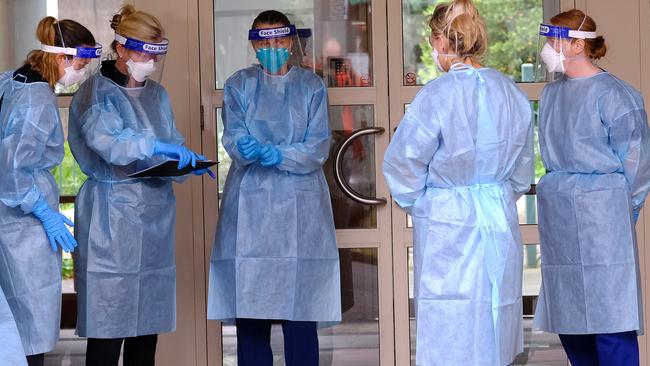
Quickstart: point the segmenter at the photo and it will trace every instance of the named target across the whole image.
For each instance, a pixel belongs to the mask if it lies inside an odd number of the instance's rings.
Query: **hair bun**
[[[466,58],[472,58],[474,62],[479,62],[487,48],[488,42],[487,30],[485,24],[472,0],[454,0],[451,2],[445,2],[437,3],[433,13],[429,19],[429,25],[433,36],[443,36],[449,40],[449,51],[456,54],[459,59],[464,62]]]
[[[122,15],[120,14],[115,14],[110,21],[110,26],[113,30],[117,30],[118,27],[122,19]]]
[[[119,12],[113,15],[113,16],[110,22],[112,30],[117,30],[120,24],[123,20],[131,15],[136,13],[137,11],[134,6],[129,4],[130,5],[125,5],[121,7]]]
[[[590,42],[590,47],[588,47],[587,52],[589,57],[595,60],[602,58],[606,55],[607,51],[607,46],[605,40],[603,36],[599,36]]]

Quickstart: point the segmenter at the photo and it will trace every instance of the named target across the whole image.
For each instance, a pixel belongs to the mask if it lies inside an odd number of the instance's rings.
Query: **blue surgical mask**
[[[277,73],[283,66],[287,63],[290,56],[288,49],[284,48],[261,48],[256,50],[256,55],[260,63],[264,69],[273,74]]]

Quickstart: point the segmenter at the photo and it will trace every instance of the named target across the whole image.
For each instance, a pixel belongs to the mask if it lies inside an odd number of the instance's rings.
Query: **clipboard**
[[[205,169],[209,168],[218,164],[219,163],[209,160],[201,161],[197,161],[195,167],[193,167],[189,164],[182,169],[178,169],[178,164],[179,160],[172,159],[153,166],[149,168],[138,171],[127,176],[131,178],[166,177],[170,177],[181,176],[189,174],[193,171]]]

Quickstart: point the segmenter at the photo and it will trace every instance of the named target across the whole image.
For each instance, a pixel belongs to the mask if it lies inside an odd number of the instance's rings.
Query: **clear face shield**
[[[168,49],[168,40],[166,39],[159,43],[153,43],[141,41],[133,38],[125,37],[115,33],[115,41],[124,47],[124,52],[121,58],[125,63],[129,79],[127,83],[127,87],[142,87],[148,79],[157,83],[161,82],[163,73],[165,56]]]
[[[41,50],[48,53],[59,54],[65,55],[64,75],[58,80],[57,84],[56,91],[60,93],[73,93],[78,87],[83,82],[96,72],[99,68],[102,51],[102,47],[100,44],[84,46],[75,48],[53,46],[41,44]]]
[[[590,39],[598,37],[596,32],[587,32],[553,25],[541,24],[540,27],[538,46],[538,55],[535,68],[536,72],[535,80],[538,82],[546,82],[555,80],[560,75],[566,71],[566,63],[571,60],[586,57],[584,56],[573,56],[573,52],[570,50],[574,41],[580,39]]]
[[[301,56],[302,60],[299,62],[293,61],[289,61],[300,65],[302,67],[308,68],[315,72],[315,57],[313,41],[312,36],[312,30],[309,28],[304,28],[300,29],[297,29],[297,32],[300,44],[300,48],[302,52]]]
[[[250,54],[249,58],[252,63],[259,63],[262,68],[267,74],[274,75],[280,75],[285,73],[293,66],[301,66],[303,55],[301,43],[295,26],[289,25],[275,28],[259,28],[250,30],[248,38],[251,42]]]

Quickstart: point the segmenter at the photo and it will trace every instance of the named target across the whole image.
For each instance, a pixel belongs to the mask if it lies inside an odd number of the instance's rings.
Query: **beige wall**
[[[208,231],[204,239],[203,220],[203,187],[199,178],[192,177],[187,183],[176,186],[177,204],[177,268],[178,324],[176,333],[162,335],[160,342],[157,360],[159,365],[207,365],[207,347],[215,348],[217,344],[208,344],[205,316],[206,254],[212,240],[212,233]],[[197,150],[201,150],[200,103],[199,42],[199,0],[134,0],[136,7],[154,14],[160,18],[168,32],[171,48],[166,60],[164,82],[172,101],[178,127],[186,137],[188,145]],[[646,105],[650,105],[650,0],[576,0],[576,6],[585,10],[597,20],[600,30],[606,37],[610,52],[601,65],[644,92]],[[650,271],[645,270],[645,227],[650,228],[650,214],[643,213],[638,229],[639,243],[644,285],[650,280]],[[643,365],[648,365],[646,353],[650,340],[644,336],[640,341]],[[205,200],[216,200],[215,193],[205,194]],[[645,290],[645,302],[650,309],[650,298]],[[212,228],[215,223],[205,223]],[[646,329],[648,324],[646,315]]]

